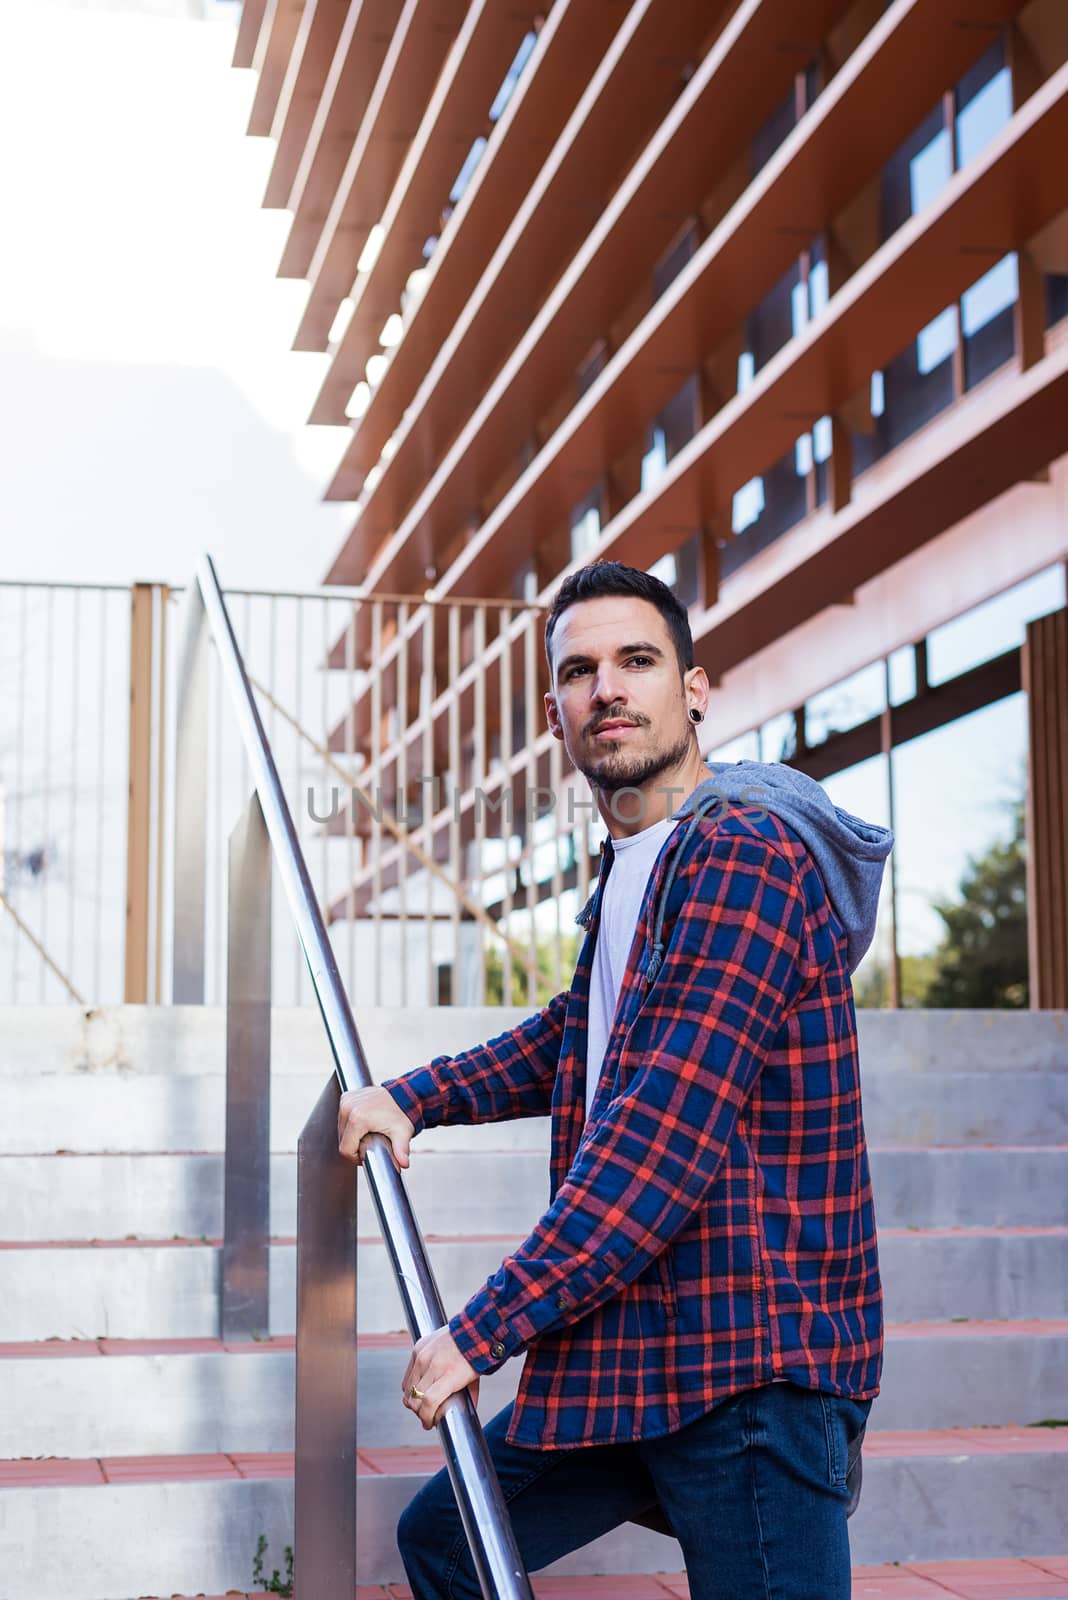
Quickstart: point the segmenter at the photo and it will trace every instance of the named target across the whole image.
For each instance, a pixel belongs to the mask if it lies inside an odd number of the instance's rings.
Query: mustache
[[[595,722],[588,725],[586,732],[591,735],[609,724],[618,723],[624,723],[628,725],[641,727],[647,725],[647,719],[630,717],[618,713],[614,714],[610,713],[601,717]]]

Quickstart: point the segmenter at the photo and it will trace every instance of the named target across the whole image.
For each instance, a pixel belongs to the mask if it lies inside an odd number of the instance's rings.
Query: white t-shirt
[[[587,1029],[586,1105],[587,1117],[595,1094],[626,966],[651,872],[663,845],[679,821],[671,816],[631,836],[612,840],[614,859],[604,888],[591,974]]]

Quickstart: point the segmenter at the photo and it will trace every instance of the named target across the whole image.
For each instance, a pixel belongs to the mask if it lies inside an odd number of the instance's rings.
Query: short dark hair
[[[670,587],[648,572],[609,560],[599,560],[577,570],[566,579],[555,595],[545,626],[545,647],[550,669],[552,670],[552,637],[559,618],[571,606],[584,601],[609,596],[631,596],[645,600],[654,605],[666,622],[677,656],[681,675],[694,666],[693,642],[687,611]]]

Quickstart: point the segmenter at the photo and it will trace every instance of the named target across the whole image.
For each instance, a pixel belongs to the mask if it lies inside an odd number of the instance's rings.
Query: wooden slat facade
[[[1029,622],[1024,650],[1023,680],[1028,696],[1029,746],[1028,866],[1029,960],[1032,1008],[1068,1009],[1068,607]]]
[[[791,633],[848,606],[873,606],[868,591],[888,573],[930,553],[937,574],[939,540],[1029,482],[1068,484],[1068,5],[1063,0],[246,0],[234,62],[260,71],[252,124],[278,141],[265,201],[294,215],[279,273],[309,280],[295,348],[328,353],[311,421],[352,427],[327,498],[356,502],[352,528],[332,561],[326,581],[407,598],[355,605],[326,662],[348,673],[352,701],[330,738],[331,750],[364,758],[361,780],[397,800],[438,769],[470,772],[460,817],[442,811],[421,832],[421,847],[448,870],[459,870],[484,835],[473,803],[474,776],[521,795],[558,778],[559,747],[537,723],[546,681],[537,635],[544,610],[569,571],[601,556],[648,568],[662,558],[686,559],[686,597],[699,659],[719,695],[759,657],[783,680]],[[1020,666],[1031,709],[1032,1004],[1068,1006],[1068,650],[1063,613],[1030,626]],[[873,374],[882,376],[948,308],[957,308],[949,397],[877,455],[863,455],[876,430]],[[805,435],[825,424],[828,449],[803,486],[804,510],[770,533],[735,532],[732,517],[739,491],[772,478]],[[959,307],[985,271],[1015,255],[1018,285],[1007,349],[975,382]],[[956,95],[996,51],[1010,82],[1011,114],[976,154],[962,151]],[[334,914],[382,915],[381,892],[404,884],[406,852],[376,825],[374,860],[358,873]],[[915,177],[902,155],[920,128],[941,130],[949,176],[913,214],[895,189]],[[655,476],[644,476],[647,441],[688,384],[688,434],[676,441]],[[817,265],[826,273],[823,302],[789,322],[788,282],[808,293]],[[1004,588],[1031,575],[1024,551],[1040,546],[1068,558],[1068,528],[1021,549],[1018,569],[1007,563]],[[523,40],[531,45],[502,113],[489,112]],[[586,881],[591,863],[580,853],[566,870],[557,861],[552,884]],[[476,139],[486,142],[465,190],[449,194]],[[765,314],[779,323],[743,384]],[[510,911],[542,890],[511,883],[500,905]],[[584,506],[596,510],[594,533],[580,544],[572,528]],[[383,240],[359,272],[357,263],[376,225]],[[379,336],[400,313],[401,335],[387,350]]]

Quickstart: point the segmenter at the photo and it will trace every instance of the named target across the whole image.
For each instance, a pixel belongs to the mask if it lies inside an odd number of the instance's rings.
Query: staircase
[[[0,1600],[114,1600],[252,1589],[257,1538],[266,1535],[268,1575],[292,1540],[295,1170],[296,1138],[332,1068],[320,1019],[310,1009],[273,1014],[271,1328],[247,1346],[217,1340],[222,1188],[224,1014],[193,1008],[21,1009],[0,1012],[0,1375]],[[861,1506],[850,1524],[858,1595],[1068,1596],[1068,1428],[1035,1425],[1068,1418],[1068,1014],[863,1012],[861,1055],[888,1324],[883,1390],[871,1413]],[[531,1122],[427,1132],[416,1141],[409,1184],[447,1307],[458,1307],[542,1211],[546,1193],[547,1124]],[[393,1536],[398,1514],[441,1453],[398,1399],[409,1342],[372,1207],[360,1194],[359,1583],[373,1587],[403,1580]],[[496,1033],[526,1010],[361,1011],[360,1032],[375,1075],[387,1076]],[[548,1584],[542,1594],[685,1595],[680,1557],[674,1542],[629,1525],[553,1567],[551,1575],[628,1574],[589,1584]],[[518,1362],[482,1382],[483,1419],[514,1394]]]

